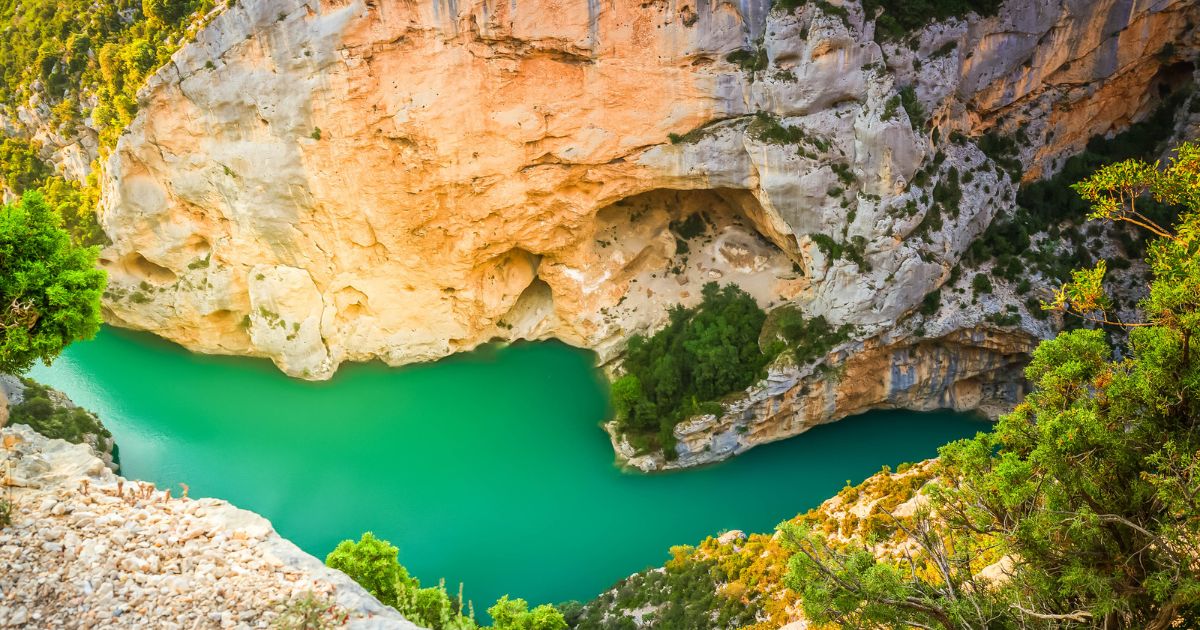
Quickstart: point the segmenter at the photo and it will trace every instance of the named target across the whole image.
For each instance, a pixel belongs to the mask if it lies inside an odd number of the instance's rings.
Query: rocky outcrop
[[[87,444],[112,472],[120,473],[116,445],[113,436],[94,413],[78,406],[62,392],[25,378],[0,373],[0,429],[9,424],[23,424],[37,431],[65,439],[69,442]],[[30,411],[29,406],[41,406]]]
[[[845,16],[810,5],[792,13],[770,9],[768,0],[733,3],[396,2],[243,0],[219,15],[152,78],[142,94],[140,113],[108,162],[101,224],[114,244],[103,253],[114,284],[105,303],[110,322],[156,332],[197,351],[268,356],[291,375],[327,379],[342,361],[380,358],[391,364],[435,358],[494,339],[557,337],[613,357],[626,337],[659,324],[669,304],[695,302],[704,281],[737,282],[768,307],[788,300],[813,314],[859,326],[864,339],[883,334],[947,277],[964,249],[1013,197],[1012,185],[971,142],[951,143],[952,130],[1020,129],[1032,139],[1024,160],[1036,169],[1142,114],[1158,98],[1154,86],[1186,71],[1197,7],[1189,1],[1012,0],[996,17],[932,26],[906,45],[876,44],[857,4],[844,2]],[[951,169],[974,174],[957,208],[932,221],[930,191]],[[896,93],[910,83],[940,133],[912,122]],[[687,241],[670,230],[671,223],[699,210],[711,217],[709,233]],[[813,244],[816,233],[859,249],[867,265],[833,258]]]
[[[879,337],[844,345],[820,362],[799,367],[789,362],[771,368],[768,377],[734,402],[725,405],[722,415],[703,415],[674,427],[677,443],[674,460],[666,460],[660,452],[641,456],[608,425],[616,451],[629,465],[647,471],[683,468],[720,461],[759,445],[798,435],[813,427],[872,409],[889,409],[978,411],[993,417],[1010,408],[1023,397],[1025,386],[1022,369],[1038,339],[1027,333],[990,327],[957,330],[938,338]]]
[[[296,611],[301,602],[310,602],[327,627],[409,630],[417,629],[391,608],[386,608],[344,574],[330,569],[280,536],[264,518],[213,499],[171,498],[171,492],[114,475],[89,447],[46,438],[21,425],[0,429],[0,498],[11,503],[11,524],[0,528],[0,627],[244,628],[265,627]]]

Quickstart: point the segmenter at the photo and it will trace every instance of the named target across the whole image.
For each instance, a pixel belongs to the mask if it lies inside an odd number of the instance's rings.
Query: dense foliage
[[[111,438],[111,433],[101,425],[94,415],[81,408],[58,404],[54,400],[46,387],[29,379],[23,379],[25,389],[22,402],[10,407],[9,424],[26,424],[45,437],[60,439],[73,443],[83,443],[89,434],[98,438]]]
[[[327,557],[326,564],[345,573],[383,603],[396,609],[412,622],[432,630],[475,630],[478,626],[469,605],[464,602],[461,591],[455,596],[448,594],[443,581],[435,587],[421,588],[419,580],[411,576],[398,560],[398,548],[367,531],[358,542],[344,539]],[[527,602],[521,599],[511,599],[506,595],[488,610],[494,621],[493,630],[565,630],[567,625],[561,613],[551,605],[540,605],[529,611]]]
[[[84,184],[68,180],[56,174],[38,157],[40,148],[38,144],[22,138],[0,138],[0,187],[16,195],[33,190],[41,192],[46,203],[62,220],[62,225],[77,244],[99,244],[101,236],[95,213],[99,192],[98,181],[94,172]]]
[[[863,6],[867,16],[876,16],[876,32],[885,39],[901,39],[918,30],[933,21],[940,21],[955,17],[963,17],[970,13],[974,13],[984,16],[994,15],[1001,5],[1001,0],[863,0]]]
[[[1147,320],[1130,325],[1128,352],[1117,360],[1102,330],[1072,330],[1040,345],[1026,372],[1035,389],[989,433],[942,447],[939,480],[929,486],[930,503],[909,520],[893,519],[912,542],[903,558],[883,560],[862,544],[838,545],[808,526],[784,525],[783,536],[794,551],[789,584],[802,594],[804,613],[817,622],[832,621],[856,627],[1021,628],[1146,628],[1195,627],[1200,621],[1200,567],[1196,562],[1200,525],[1200,366],[1190,345],[1200,328],[1200,147],[1185,144],[1166,170],[1135,160],[1106,166],[1076,188],[1092,207],[1091,218],[1135,224],[1155,236],[1147,255],[1153,278],[1141,308]],[[1105,267],[1078,272],[1051,305],[1097,323],[1109,320],[1101,282]],[[1174,231],[1166,229],[1138,209],[1148,200],[1186,208]],[[988,565],[1005,566],[1003,572],[983,572]]]
[[[624,367],[626,374],[613,384],[613,397],[620,428],[638,448],[662,447],[670,457],[673,452],[673,428],[680,421],[698,413],[720,411],[713,401],[750,385],[762,376],[763,369],[770,357],[759,350],[758,339],[766,315],[749,295],[734,285],[719,287],[715,282],[704,286],[702,304],[690,309],[677,306],[671,310],[668,325],[650,337],[634,336],[628,344]]]
[[[612,393],[618,429],[640,453],[661,448],[667,458],[675,458],[673,429],[681,422],[699,414],[721,414],[722,408],[718,401],[749,386],[763,377],[766,364],[785,351],[801,366],[825,357],[835,346],[849,339],[855,328],[849,325],[833,326],[824,317],[806,318],[800,310],[785,304],[768,315],[759,308],[753,298],[734,285],[721,286],[711,282],[704,287],[701,304],[692,308],[677,306],[671,311],[668,325],[650,337],[634,336],[629,342],[623,367],[626,373],[613,383]]]
[[[136,111],[136,92],[149,74],[167,62],[180,43],[194,12],[209,10],[214,4],[212,0],[0,0],[0,23],[7,25],[0,33],[0,105],[10,114],[36,94],[51,104],[55,124],[68,130],[92,112],[104,146],[111,146]],[[93,113],[86,104],[94,95],[97,105]]]
[[[710,538],[699,551],[690,547],[672,548],[673,557],[663,569],[653,569],[637,573],[619,582],[610,590],[602,594],[569,619],[571,627],[580,630],[634,630],[639,627],[729,629],[740,628],[754,623],[759,608],[746,602],[742,596],[746,589],[744,582],[732,587],[747,569],[749,556],[713,557],[712,551],[720,546]],[[631,611],[647,611],[638,625]],[[761,541],[755,548],[762,550]]]
[[[215,6],[212,0],[0,0],[0,95],[0,108],[7,117],[15,119],[17,108],[35,101],[50,107],[52,127],[67,138],[73,136],[88,116],[99,133],[101,153],[112,147],[137,110],[136,93],[149,75],[164,63],[199,23],[192,17]],[[64,225],[78,243],[97,243],[102,238],[94,217],[100,190],[94,175],[85,182],[68,181],[55,173],[40,158],[41,145],[22,138],[0,137],[0,174],[4,188],[17,196],[28,190],[41,190],[49,205],[62,215]]]
[[[1159,151],[1173,130],[1176,111],[1189,94],[1189,90],[1180,90],[1166,100],[1153,115],[1110,138],[1098,136],[1092,138],[1084,151],[1068,159],[1060,171],[1052,177],[1022,185],[1017,196],[1017,207],[1011,215],[997,217],[982,236],[973,243],[963,260],[970,265],[978,265],[994,259],[996,274],[1014,281],[1029,269],[1036,268],[1047,277],[1065,280],[1071,268],[1092,264],[1092,253],[1086,249],[1084,235],[1073,227],[1060,228],[1061,224],[1078,223],[1087,211],[1087,204],[1070,188],[1101,166],[1129,159],[1148,159]],[[1015,160],[1018,139],[988,134],[978,144],[997,163],[1010,166],[1013,179],[1019,178],[1019,161]],[[1144,253],[1144,240],[1119,225],[1111,227],[1116,236],[1121,239],[1127,256],[1140,259]],[[1166,223],[1177,210],[1147,199],[1149,205],[1142,210]],[[1047,232],[1050,238],[1041,246],[1033,246],[1033,235]],[[1071,244],[1063,252],[1063,240]]]
[[[0,372],[19,374],[29,369],[38,359],[48,364],[71,342],[92,337],[101,325],[100,299],[105,283],[105,273],[95,268],[97,253],[95,249],[75,246],[59,225],[59,220],[38,192],[25,193],[19,202],[0,208]]]
[[[530,610],[526,601],[522,599],[511,599],[505,595],[487,610],[493,621],[493,627],[497,630],[566,630],[568,626],[561,612],[553,606],[546,604],[540,605]]]

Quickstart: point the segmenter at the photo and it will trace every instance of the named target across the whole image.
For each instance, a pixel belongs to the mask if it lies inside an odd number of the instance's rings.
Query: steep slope
[[[300,627],[296,615],[307,603],[323,627],[411,630],[417,629],[394,610],[384,606],[343,573],[329,568],[278,535],[264,518],[215,499],[201,499],[173,498],[169,490],[115,476],[89,447],[47,438],[21,424],[0,430],[0,485],[5,486],[5,518],[0,533],[0,624],[9,627],[268,627]]]
[[[881,36],[857,3],[806,3],[794,10],[770,9],[766,0],[737,3],[397,3],[246,0],[221,7],[195,24],[202,27],[140,91],[137,115],[104,165],[100,222],[111,243],[102,256],[112,280],[105,306],[110,323],[149,330],[202,352],[267,356],[294,377],[327,379],[342,361],[380,359],[390,364],[432,359],[495,339],[555,337],[597,349],[605,362],[618,357],[628,337],[660,326],[670,306],[695,304],[706,281],[736,282],[768,310],[786,303],[854,332],[818,366],[776,364],[768,380],[726,405],[726,413],[678,427],[678,465],[653,454],[634,463],[646,469],[709,462],[823,422],[876,407],[986,409],[1010,403],[1022,394],[1018,367],[1033,342],[1059,325],[1030,316],[1027,306],[1055,279],[1044,270],[1027,273],[1027,284],[978,295],[959,268],[965,252],[997,218],[1013,215],[1020,172],[1027,181],[1054,172],[1093,135],[1111,133],[1145,117],[1194,75],[1197,4],[1180,0],[1158,2],[1010,0],[994,15],[934,23],[898,41]],[[82,143],[86,155],[59,166],[70,175],[96,152]],[[615,435],[617,450],[636,457]]]
[[[1012,186],[973,143],[951,145],[950,132],[1025,127],[1035,173],[1094,134],[1128,123],[1157,98],[1146,86],[1171,63],[1195,5],[1179,1],[1134,6],[1115,2],[1010,2],[997,17],[930,27],[909,48],[876,44],[856,4],[828,13],[811,4],[796,12],[769,11],[766,3],[509,3],[417,4],[252,0],[229,7],[148,82],[139,114],[108,164],[102,224],[115,245],[105,252],[115,285],[108,305],[113,322],[157,332],[199,351],[271,356],[289,374],[326,379],[341,361],[379,357],[392,364],[434,358],[493,339],[555,336],[613,354],[622,339],[661,320],[666,306],[695,299],[700,283],[715,278],[745,285],[765,305],[786,299],[869,332],[885,330],[946,278],[964,249],[1013,195]],[[951,167],[976,173],[955,214],[921,240],[912,237],[931,208],[926,193]],[[698,208],[728,215],[709,247],[682,260],[666,223]],[[830,258],[813,246],[812,233],[849,243],[856,236],[870,269]],[[898,87],[911,83],[934,120],[937,142],[895,102]],[[909,184],[939,151],[944,158],[921,189]],[[623,212],[630,200],[646,210]]]

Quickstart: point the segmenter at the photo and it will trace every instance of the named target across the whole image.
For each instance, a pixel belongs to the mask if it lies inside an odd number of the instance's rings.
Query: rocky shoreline
[[[267,519],[219,500],[173,497],[171,491],[115,475],[90,447],[44,437],[23,424],[0,429],[0,498],[11,503],[11,524],[0,529],[0,627],[213,628],[279,628],[305,608],[312,610],[329,625],[367,630],[414,630],[418,628],[393,609],[386,607],[341,572],[330,569],[276,533]]]

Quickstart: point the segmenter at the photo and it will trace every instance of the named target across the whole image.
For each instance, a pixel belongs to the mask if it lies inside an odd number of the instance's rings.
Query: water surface
[[[429,364],[396,369],[377,365],[345,365],[331,382],[312,383],[289,379],[264,360],[195,355],[148,335],[106,328],[94,341],[75,344],[51,368],[37,367],[30,376],[67,392],[77,403],[98,412],[119,443],[123,475],[167,486],[187,482],[193,496],[215,496],[267,516],[281,534],[321,559],[339,541],[369,529],[399,546],[402,564],[429,585],[443,575],[451,586],[461,581],[479,613],[506,592],[537,603],[590,598],[620,578],[665,560],[669,545],[691,543],[723,530],[769,531],[777,522],[813,507],[850,481],[858,482],[881,467],[934,456],[939,445],[984,429],[983,423],[952,413],[877,412],[813,430],[798,438],[758,448],[723,464],[687,472],[648,476],[623,472],[614,465],[612,448],[598,424],[609,414],[606,387],[589,353],[553,342],[487,349]]]

